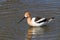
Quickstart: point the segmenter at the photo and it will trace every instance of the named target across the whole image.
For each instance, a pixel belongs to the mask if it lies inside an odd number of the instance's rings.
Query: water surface
[[[49,27],[51,31],[50,32],[46,32],[42,35],[37,37],[34,39],[31,40],[60,40],[60,0],[12,0],[14,1],[10,0],[0,0],[0,40],[25,40],[25,36],[27,35],[26,32],[27,34],[27,30],[29,27],[26,21],[26,19],[21,22],[22,23],[17,24],[17,21],[21,19],[23,17],[24,13],[26,10],[30,11],[32,16],[36,16],[45,17],[51,17],[51,16],[55,17],[55,20],[48,24],[48,28]]]

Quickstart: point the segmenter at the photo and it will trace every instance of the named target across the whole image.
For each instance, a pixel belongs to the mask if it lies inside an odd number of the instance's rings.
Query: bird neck
[[[31,24],[31,22],[32,18],[30,17],[27,18],[27,23],[30,24]]]
[[[32,18],[30,16],[29,18],[28,16],[27,21],[31,22]]]

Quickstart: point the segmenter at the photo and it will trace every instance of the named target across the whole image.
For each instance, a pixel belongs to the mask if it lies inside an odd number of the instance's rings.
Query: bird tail
[[[48,21],[50,22],[56,18],[54,17],[50,17]]]
[[[55,19],[55,17],[51,17],[51,19]]]

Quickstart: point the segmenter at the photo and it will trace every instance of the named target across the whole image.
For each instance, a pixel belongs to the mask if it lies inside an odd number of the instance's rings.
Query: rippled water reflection
[[[35,40],[35,39],[38,40],[60,40],[60,0],[0,0],[0,40],[25,40],[25,35],[26,37],[27,30],[29,27],[27,23],[26,24],[26,19],[20,23],[18,24],[17,25],[17,21],[21,19],[23,16],[25,11],[28,10],[30,11],[32,16],[38,16],[45,17],[49,17],[54,16],[55,18],[56,19],[52,22],[48,24],[48,28],[49,27],[51,31],[47,32],[46,32],[42,35],[41,36],[37,36],[37,38],[33,39],[31,40]]]

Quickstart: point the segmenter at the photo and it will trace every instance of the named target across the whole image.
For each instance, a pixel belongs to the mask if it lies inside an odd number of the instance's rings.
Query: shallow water
[[[39,36],[38,36],[34,39],[31,40],[60,40],[60,0],[12,0],[14,1],[10,0],[1,0],[0,3],[0,40],[25,40],[25,36],[27,35],[26,32],[27,34],[27,30],[29,27],[26,21],[26,19],[22,21],[22,22],[18,24],[17,21],[21,19],[23,17],[24,13],[26,10],[30,11],[32,16],[36,16],[45,17],[52,17],[50,16],[55,17],[55,20],[48,24],[48,28],[49,27],[51,31],[47,32],[46,31],[43,35]]]

